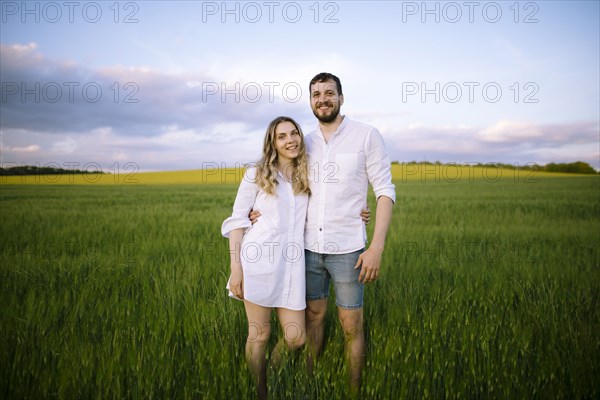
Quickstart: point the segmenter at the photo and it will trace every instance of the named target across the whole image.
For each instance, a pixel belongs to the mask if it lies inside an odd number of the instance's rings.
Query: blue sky
[[[215,163],[233,165],[254,161],[260,156],[261,141],[268,122],[279,114],[297,118],[306,134],[317,125],[309,107],[308,82],[317,72],[328,71],[341,77],[345,98],[342,114],[375,125],[383,134],[392,160],[411,161],[534,163],[585,161],[600,168],[599,1],[415,2],[395,1],[284,2],[116,1],[81,2],[1,1],[1,162],[6,166],[17,164],[100,166],[104,171],[135,162],[140,171],[195,169]]]

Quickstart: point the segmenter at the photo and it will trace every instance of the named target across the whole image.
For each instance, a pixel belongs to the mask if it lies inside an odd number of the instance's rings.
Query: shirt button
[[[322,231],[322,228],[319,228],[319,231]]]

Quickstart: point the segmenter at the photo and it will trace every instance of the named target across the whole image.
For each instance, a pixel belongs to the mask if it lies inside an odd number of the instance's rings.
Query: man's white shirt
[[[373,188],[376,197],[387,196],[395,203],[395,187],[392,182],[390,158],[387,154],[382,136],[374,127],[344,117],[342,122],[326,143],[319,127],[305,137],[309,162],[309,179],[311,192],[305,229],[305,248],[314,252],[328,254],[342,254],[364,249],[367,239],[365,225],[360,216],[361,209],[366,208],[369,182]]]

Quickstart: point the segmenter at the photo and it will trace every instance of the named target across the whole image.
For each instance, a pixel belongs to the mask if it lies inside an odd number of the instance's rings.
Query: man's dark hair
[[[314,84],[318,82],[326,82],[330,80],[332,80],[336,83],[337,89],[339,95],[343,95],[342,88],[342,86],[339,78],[336,76],[330,73],[324,72],[318,74],[312,78],[309,84],[309,93],[312,86]]]

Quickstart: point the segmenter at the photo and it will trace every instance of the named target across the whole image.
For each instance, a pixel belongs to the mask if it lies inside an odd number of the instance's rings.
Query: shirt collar
[[[348,116],[344,115],[341,123],[336,130],[332,134],[332,136],[335,135],[341,134],[344,130],[348,124],[349,119]],[[322,139],[323,135],[320,128],[319,122],[317,122],[315,131]]]

